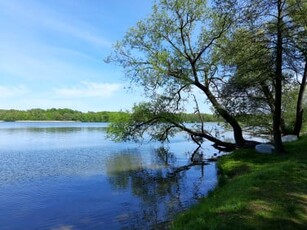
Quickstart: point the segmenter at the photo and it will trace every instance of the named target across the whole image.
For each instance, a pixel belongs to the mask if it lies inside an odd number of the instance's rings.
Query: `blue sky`
[[[70,108],[82,111],[117,111],[121,109],[129,109],[136,102],[142,100],[137,92],[127,92],[124,86],[128,84],[121,69],[111,64],[104,64],[103,59],[111,53],[112,45],[123,37],[126,31],[138,21],[150,13],[152,1],[139,0],[23,0],[0,0],[0,109],[61,108]]]
[[[128,91],[125,87],[129,86],[129,82],[125,77],[122,70],[113,64],[107,64],[102,61],[112,52],[112,45],[123,37],[127,31],[139,21],[151,13],[152,0],[147,0],[18,0],[0,0],[0,109],[18,109],[25,110],[33,108],[69,108],[85,112],[90,111],[116,111],[130,109],[134,103],[142,101],[141,90]],[[193,112],[193,105],[190,103],[188,111]],[[204,105],[204,112],[209,112],[208,106]]]

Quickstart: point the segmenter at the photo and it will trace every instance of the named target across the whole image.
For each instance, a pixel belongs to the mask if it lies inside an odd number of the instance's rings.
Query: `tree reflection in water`
[[[189,162],[185,165],[178,164],[178,160],[174,154],[166,149],[162,147],[155,150],[152,155],[154,159],[149,163],[144,158],[142,154],[135,152],[125,152],[111,156],[106,166],[108,179],[109,182],[115,190],[125,190],[130,189],[133,195],[139,199],[140,205],[139,210],[129,218],[129,227],[139,228],[142,225],[144,228],[156,226],[162,222],[169,220],[179,211],[182,210],[194,200],[203,196],[206,191],[200,189],[204,182],[202,166],[196,166]],[[192,181],[187,174],[189,169],[194,166],[199,168],[199,177]]]

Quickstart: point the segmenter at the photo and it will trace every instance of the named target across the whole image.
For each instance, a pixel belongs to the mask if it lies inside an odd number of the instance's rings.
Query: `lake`
[[[176,135],[169,144],[163,145],[157,142],[131,143],[116,143],[107,139],[105,131],[108,123],[48,122],[0,122],[0,229],[133,229],[160,228],[162,224],[173,218],[175,214],[189,207],[215,187],[217,182],[216,167],[214,163],[203,166],[195,166],[188,168],[180,167],[190,164],[190,154],[195,148],[195,144],[186,140],[183,134]],[[212,148],[210,143],[206,142],[202,147],[207,158],[218,152]],[[207,127],[220,129],[216,123],[208,123]]]

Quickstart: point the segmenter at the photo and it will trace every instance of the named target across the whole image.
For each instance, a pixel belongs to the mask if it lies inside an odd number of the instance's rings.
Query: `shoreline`
[[[288,153],[284,155],[256,153],[254,150],[246,149],[235,150],[232,154],[223,157],[218,160],[219,176],[219,181],[217,186],[205,197],[197,204],[178,214],[170,224],[170,229],[176,230],[181,229],[267,229],[275,229],[280,228],[282,222],[284,229],[303,229],[307,221],[307,215],[304,211],[307,207],[306,185],[305,180],[307,160],[306,152],[307,146],[307,135],[305,134],[297,141],[284,144]]]
[[[37,122],[40,123],[44,123],[42,122],[49,123],[68,123],[81,122],[83,121],[65,121],[49,120],[22,120],[10,121],[6,121],[0,120],[0,122],[6,123],[4,122],[20,123],[27,123],[25,122],[33,123]]]

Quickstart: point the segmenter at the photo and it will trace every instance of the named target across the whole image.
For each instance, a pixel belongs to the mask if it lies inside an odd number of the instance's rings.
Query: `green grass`
[[[304,135],[300,140],[286,145],[287,154],[283,155],[271,154],[262,154],[256,153],[252,150],[240,150],[228,156],[223,157],[218,163],[220,170],[220,178],[218,187],[199,203],[184,213],[180,214],[171,225],[171,229],[282,229],[307,229],[307,135]]]

